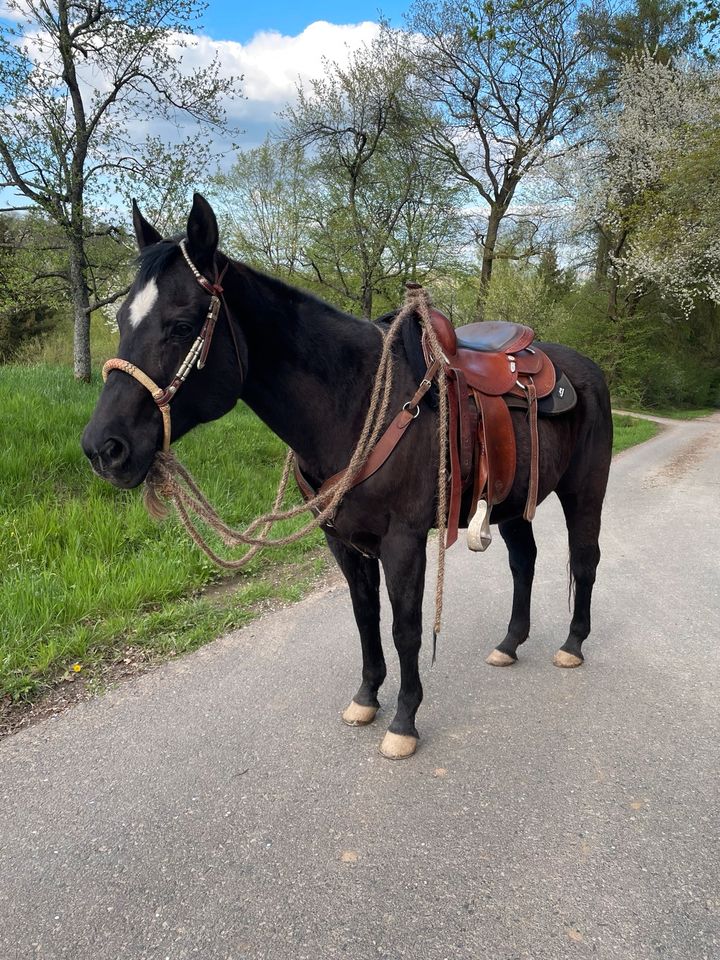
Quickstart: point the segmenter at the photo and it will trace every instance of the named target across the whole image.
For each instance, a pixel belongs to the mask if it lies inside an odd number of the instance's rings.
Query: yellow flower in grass
[[[83,669],[82,664],[81,664],[77,662],[71,666],[71,670],[76,673],[78,673]]]

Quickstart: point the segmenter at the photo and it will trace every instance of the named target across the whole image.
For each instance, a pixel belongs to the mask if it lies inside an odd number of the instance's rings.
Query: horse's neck
[[[378,328],[369,322],[348,316],[304,293],[249,269],[235,271],[228,291],[236,305],[234,309],[247,340],[249,360],[242,398],[269,427],[300,456],[303,463],[314,476],[323,478],[346,465],[362,426],[382,345],[382,337]]]

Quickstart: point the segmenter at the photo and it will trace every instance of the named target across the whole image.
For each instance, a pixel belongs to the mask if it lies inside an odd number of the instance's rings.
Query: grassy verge
[[[3,439],[0,450],[0,694],[14,699],[32,694],[66,672],[71,663],[89,664],[107,658],[129,641],[168,652],[186,650],[246,620],[261,599],[295,597],[318,563],[319,534],[255,560],[237,580],[237,591],[220,602],[197,597],[198,590],[222,578],[215,567],[190,544],[174,518],[157,525],[146,514],[139,493],[119,491],[92,475],[79,446],[79,437],[91,413],[98,390],[74,383],[66,369],[42,366],[0,369],[0,408],[3,412]],[[178,444],[178,451],[223,516],[235,525],[250,521],[272,503],[284,453],[283,445],[245,407],[239,408],[220,422],[199,428]],[[281,563],[286,575],[281,583],[266,573]],[[311,560],[302,564],[302,572],[295,578],[291,565]]]
[[[4,412],[0,453],[0,701],[32,697],[79,666],[87,677],[96,667],[122,658],[128,648],[145,650],[149,659],[190,651],[223,631],[245,624],[267,601],[289,601],[300,596],[325,563],[320,534],[258,558],[232,582],[232,589],[209,594],[205,589],[224,577],[191,543],[173,518],[156,525],[145,512],[138,492],[120,492],[92,475],[79,447],[79,437],[95,403],[100,381],[89,387],[73,382],[67,368],[39,365],[3,367],[0,371],[0,409]],[[178,444],[178,452],[222,514],[233,524],[246,523],[268,507],[274,495],[284,453],[282,444],[245,407],[239,407],[220,422],[201,427]],[[646,439],[655,432],[655,424],[630,417],[615,418],[616,451]]]
[[[639,407],[632,404],[627,404],[620,401],[613,405],[621,409],[636,413],[659,417],[668,419],[687,420],[700,418],[708,416],[716,412],[716,408],[653,408]]]
[[[614,414],[613,419],[614,432],[613,443],[613,453],[616,454],[634,445],[644,442],[657,434],[661,428],[657,423],[631,416]]]

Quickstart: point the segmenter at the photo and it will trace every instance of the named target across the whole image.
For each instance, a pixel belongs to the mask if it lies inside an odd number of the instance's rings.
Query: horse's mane
[[[414,378],[419,382],[424,375],[427,367],[423,351],[421,331],[418,316],[414,313],[407,316],[402,325],[397,350],[403,350],[412,372]],[[432,388],[426,395],[425,399],[432,409],[438,409],[439,400],[437,387],[435,383]],[[386,330],[391,324],[398,312],[393,311],[378,318],[375,323]]]
[[[182,238],[182,234],[175,237],[166,239],[148,246],[141,250],[136,260],[138,267],[138,280],[144,284],[160,275],[180,253],[178,243]]]

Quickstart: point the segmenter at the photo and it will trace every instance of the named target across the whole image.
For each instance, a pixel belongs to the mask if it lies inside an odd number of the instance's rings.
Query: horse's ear
[[[132,210],[133,224],[137,243],[140,250],[163,239],[162,235],[144,218],[134,198],[132,204]]]
[[[217,221],[213,210],[205,198],[198,193],[194,193],[193,204],[188,220],[187,229],[189,255],[200,271],[211,267],[214,261],[219,237]]]

